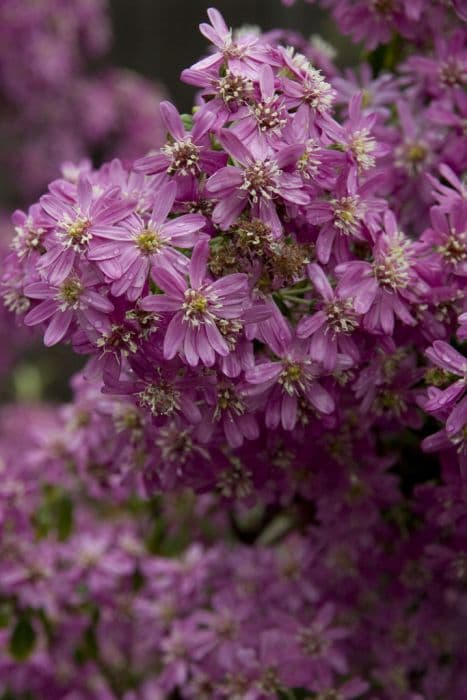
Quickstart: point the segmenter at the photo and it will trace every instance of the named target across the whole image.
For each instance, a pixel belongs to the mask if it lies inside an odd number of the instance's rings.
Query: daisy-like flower
[[[319,70],[312,65],[307,57],[297,52],[291,47],[284,49],[280,49],[287,71],[292,77],[282,77],[282,88],[287,102],[287,106],[293,108],[302,105],[306,106],[309,122],[317,120],[321,124],[320,117],[330,112],[335,98],[335,92]]]
[[[78,182],[74,199],[68,199],[56,189],[43,196],[40,201],[42,208],[47,216],[47,223],[53,229],[44,243],[47,251],[40,259],[39,270],[52,286],[59,286],[69,276],[81,256],[85,255],[93,235],[101,228],[107,229],[128,216],[134,209],[134,201],[118,198],[118,191],[114,188],[97,196],[94,195],[92,186],[87,176],[81,176]]]
[[[13,214],[12,221],[15,228],[15,235],[10,245],[20,260],[28,259],[30,256],[37,255],[44,252],[43,240],[47,230],[45,225],[44,214],[39,204],[35,204],[29,210],[27,214],[17,209]]]
[[[385,206],[384,201],[371,196],[381,181],[381,176],[377,175],[367,180],[363,185],[359,186],[355,171],[351,170],[347,177],[339,179],[333,191],[333,195],[330,199],[313,201],[307,208],[306,214],[309,222],[321,226],[316,243],[316,251],[319,262],[326,265],[334,252],[338,260],[342,261],[348,259],[349,240],[365,240],[368,232],[372,235],[376,232],[380,213]]]
[[[210,149],[207,133],[212,127],[215,121],[215,115],[207,111],[203,112],[194,121],[192,131],[186,130],[180,115],[174,106],[169,101],[163,101],[160,105],[162,121],[170,136],[169,140],[158,153],[148,155],[136,161],[133,168],[138,172],[149,174],[165,173],[172,176],[193,177],[198,176],[202,171],[210,175],[225,164],[226,158],[225,154]]]
[[[297,205],[307,205],[310,197],[303,189],[302,179],[295,173],[297,161],[304,150],[304,145],[286,146],[276,153],[271,148],[260,147],[253,142],[248,149],[230,130],[222,129],[219,138],[224,148],[239,165],[223,167],[208,179],[205,191],[217,201],[212,217],[215,223],[225,229],[230,227],[249,203],[252,211],[252,216],[263,220],[278,237],[282,232],[282,224],[277,214],[276,200]]]
[[[373,260],[370,262],[355,260],[338,265],[335,269],[336,273],[340,278],[339,287],[341,294],[354,300],[355,311],[360,314],[366,314],[362,325],[371,332],[379,331],[391,335],[394,330],[395,317],[399,318],[404,324],[415,325],[415,320],[408,308],[417,300],[417,294],[427,290],[427,286],[418,275],[413,255],[413,244],[398,229],[396,219],[389,210],[384,217],[384,230],[373,247]]]
[[[284,98],[275,92],[275,77],[271,66],[263,65],[259,73],[259,85],[260,97],[257,101],[251,100],[250,104],[239,109],[235,117],[235,124],[232,130],[243,143],[248,143],[256,139],[260,143],[264,141],[273,144],[279,144],[281,135],[289,120],[289,115],[284,103]]]
[[[308,275],[323,300],[322,308],[311,316],[302,318],[297,327],[297,336],[302,339],[311,337],[309,353],[312,359],[322,364],[325,369],[332,371],[336,368],[338,352],[345,354],[355,361],[359,358],[358,346],[350,336],[359,325],[359,317],[354,309],[352,300],[341,295],[339,289],[333,290],[322,268],[316,264],[310,264],[307,269]]]
[[[421,251],[426,251],[430,258],[440,261],[444,268],[456,276],[467,277],[467,201],[459,200],[453,200],[452,205],[449,212],[445,212],[441,206],[435,206],[430,209],[430,215],[432,227],[426,230],[422,235],[419,246]]]
[[[351,97],[349,105],[349,119],[343,127],[329,117],[327,119],[325,128],[326,132],[345,153],[351,164],[360,173],[374,167],[377,159],[387,154],[389,150],[387,146],[377,141],[372,132],[377,116],[376,112],[366,113],[362,110],[363,95],[360,91]]]
[[[423,449],[428,452],[446,450],[455,447],[459,457],[459,465],[464,478],[467,477],[467,394],[465,393],[467,384],[467,358],[446,342],[439,340],[434,342],[432,347],[426,350],[426,354],[435,366],[435,371],[431,370],[429,375],[432,381],[439,386],[428,387],[428,400],[423,402],[423,408],[443,421],[444,427],[436,433],[426,438],[422,443]]]
[[[171,360],[181,351],[190,366],[196,366],[199,361],[208,366],[213,366],[217,355],[227,356],[230,352],[228,343],[218,328],[222,321],[240,319],[250,304],[247,274],[239,273],[228,275],[216,281],[211,281],[207,276],[207,262],[209,254],[209,246],[207,241],[200,241],[194,248],[189,267],[190,285],[181,274],[159,262],[155,263],[153,269],[153,277],[157,284],[166,294],[146,296],[142,301],[140,307],[147,311],[173,314],[165,335],[163,350],[165,359]]]
[[[270,57],[256,34],[246,33],[241,36],[233,38],[232,30],[228,28],[220,12],[214,8],[209,8],[207,12],[211,24],[203,23],[199,26],[200,31],[216,48],[215,52],[191,66],[191,70],[202,71],[219,70],[224,63],[234,75],[240,74],[255,80],[261,65],[270,61]]]
[[[321,414],[328,415],[334,411],[334,399],[318,380],[323,371],[318,364],[310,359],[307,349],[308,342],[295,338],[288,323],[277,310],[263,329],[263,340],[279,359],[259,363],[253,368],[246,371],[245,376],[247,384],[245,391],[248,395],[266,395],[265,418],[266,427],[273,429],[281,424],[284,430],[293,430],[299,417],[300,403],[308,404]]]
[[[374,113],[385,119],[390,115],[390,106],[394,104],[399,95],[400,85],[400,80],[390,73],[385,72],[374,78],[371,66],[367,63],[362,63],[358,70],[344,69],[343,76],[336,76],[333,80],[333,85],[337,91],[336,103],[347,104],[354,95],[362,93],[361,107],[363,114]]]
[[[199,231],[204,227],[205,219],[201,214],[188,214],[172,219],[167,219],[175,200],[177,189],[176,183],[172,181],[163,183],[158,192],[158,198],[150,216],[146,218],[134,213],[119,226],[111,227],[106,230],[101,229],[90,248],[88,258],[97,262],[100,268],[113,282],[111,289],[113,295],[119,296],[125,293],[131,302],[139,298],[147,281],[152,266],[157,261],[180,271],[187,269],[188,259],[176,248],[191,248],[202,236]]]
[[[80,276],[74,273],[56,286],[47,281],[31,283],[25,287],[25,294],[30,298],[41,302],[28,312],[24,319],[26,325],[32,326],[47,322],[47,329],[44,336],[44,345],[49,346],[57,344],[67,336],[73,321],[77,320],[82,327],[89,327],[97,329],[101,332],[110,327],[109,315],[114,309],[113,304],[95,289],[99,280],[91,270]]]

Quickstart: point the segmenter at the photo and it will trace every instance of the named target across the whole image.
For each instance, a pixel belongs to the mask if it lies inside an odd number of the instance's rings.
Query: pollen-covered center
[[[325,80],[320,71],[309,64],[306,69],[308,74],[304,82],[303,91],[303,99],[308,105],[319,112],[326,112],[331,108],[334,97],[330,84]]]
[[[175,389],[170,383],[162,379],[158,382],[147,385],[143,391],[139,392],[138,396],[140,405],[149,409],[154,416],[166,416],[172,414],[180,409],[180,392]]]
[[[309,179],[318,175],[322,160],[320,153],[321,147],[316,139],[309,139],[307,142],[306,147],[304,152],[297,162],[297,168],[302,174],[304,178]]]
[[[409,282],[410,269],[411,263],[409,254],[407,249],[410,242],[400,235],[396,243],[392,245],[390,249],[386,255],[373,263],[373,268],[375,276],[380,285],[387,287],[393,290],[406,288]]]
[[[365,128],[354,133],[348,145],[362,171],[368,169],[374,166],[375,162],[375,157],[372,155],[376,148],[376,140],[371,135],[369,129]]]
[[[198,146],[192,142],[190,138],[175,141],[164,146],[162,150],[172,160],[166,171],[170,174],[177,174],[186,175],[191,174],[196,175],[199,171],[199,166],[200,150]]]
[[[439,69],[439,77],[440,81],[444,86],[454,88],[462,88],[467,86],[467,65],[464,61],[460,60],[456,57],[450,57],[442,63]]]
[[[77,278],[68,278],[61,284],[56,298],[60,303],[60,307],[62,310],[69,309],[74,309],[78,308],[83,288],[81,281]]]
[[[172,463],[185,464],[194,450],[194,444],[189,430],[181,430],[178,425],[169,425],[160,430],[156,443],[160,450],[163,459]]]
[[[429,152],[427,147],[422,141],[414,140],[405,143],[396,149],[396,165],[405,168],[410,174],[414,175],[420,172],[423,168]]]
[[[351,300],[338,300],[336,299],[326,305],[325,310],[329,327],[336,333],[351,333],[358,325],[357,317],[353,309],[353,304]]]
[[[244,46],[240,45],[232,40],[231,31],[228,36],[225,40],[222,52],[225,59],[240,58],[244,56],[246,49]]]
[[[300,646],[304,653],[310,656],[316,656],[325,652],[329,645],[328,641],[312,629],[301,629],[298,635]]]
[[[284,390],[291,396],[296,393],[297,387],[302,381],[304,374],[302,364],[291,362],[285,362],[278,381],[282,385]]]
[[[42,244],[42,238],[45,230],[41,228],[35,228],[32,224],[28,224],[23,227],[16,227],[15,231],[16,233],[11,245],[20,259],[26,256],[31,251],[37,251],[41,253],[45,252],[45,249]]]
[[[61,236],[67,247],[72,247],[79,251],[83,250],[91,239],[92,235],[89,230],[91,225],[90,219],[82,216],[79,216],[73,221],[64,222]]]
[[[229,411],[237,415],[242,415],[245,411],[245,404],[242,398],[238,395],[233,386],[225,384],[221,384],[218,388],[217,393],[217,402],[214,414],[214,419],[219,419],[224,412]]]
[[[251,94],[253,89],[252,82],[242,76],[232,74],[230,70],[226,69],[226,74],[215,83],[215,87],[219,95],[224,102],[227,103],[234,101],[242,101],[247,99]]]
[[[448,263],[455,265],[466,260],[467,258],[467,232],[462,232],[464,233],[450,235],[445,241],[444,245],[438,246],[437,250]]]
[[[271,200],[278,192],[278,184],[277,180],[281,172],[278,167],[274,162],[268,160],[262,161],[258,160],[245,169],[243,183],[241,187],[248,193],[253,202],[257,202],[260,196]]]
[[[185,300],[183,304],[184,314],[184,320],[189,322],[195,326],[205,321],[209,313],[208,308],[209,303],[207,298],[203,293],[198,290],[191,289],[187,289],[184,294]]]
[[[149,228],[145,228],[137,235],[135,241],[136,245],[143,255],[151,255],[159,252],[163,245],[163,243],[160,234],[156,231]]]
[[[269,131],[279,131],[287,124],[286,111],[276,98],[273,98],[256,103],[252,109],[253,110],[253,114],[260,130],[264,132]]]
[[[363,216],[364,212],[364,208],[357,194],[354,196],[348,196],[331,200],[331,204],[334,216],[334,225],[343,233],[348,235],[358,233],[359,223]]]

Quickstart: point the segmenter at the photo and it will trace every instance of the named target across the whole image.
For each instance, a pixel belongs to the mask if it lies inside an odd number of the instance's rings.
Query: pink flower
[[[217,49],[214,53],[191,66],[191,70],[197,71],[218,70],[225,62],[230,71],[234,74],[244,75],[255,80],[258,70],[263,63],[270,62],[265,49],[254,35],[248,35],[235,40],[232,36],[232,30],[228,28],[220,12],[214,8],[209,8],[207,12],[211,24],[203,23],[198,26],[201,32]]]
[[[349,105],[349,120],[342,127],[328,116],[325,127],[326,133],[344,150],[352,166],[360,173],[375,166],[377,159],[385,155],[389,152],[388,146],[378,142],[372,132],[377,116],[376,112],[364,113],[362,107],[363,93],[359,92],[351,97]]]
[[[27,313],[24,320],[25,324],[33,326],[47,321],[47,329],[44,336],[44,345],[50,346],[58,343],[66,337],[74,320],[78,320],[80,324],[98,329],[100,333],[111,326],[107,315],[114,310],[113,304],[105,297],[96,290],[99,280],[91,271],[80,276],[74,274],[62,281],[59,285],[55,286],[46,281],[29,284],[25,288],[25,294],[32,299],[37,299],[41,302]]]
[[[241,107],[235,115],[235,123],[231,131],[244,143],[250,143],[255,142],[259,144],[266,142],[272,145],[281,145],[282,132],[289,122],[289,115],[284,102],[284,98],[275,92],[275,78],[271,65],[263,65],[258,73],[260,95],[258,100],[251,99],[250,104]]]
[[[102,271],[113,282],[111,289],[113,295],[118,296],[126,293],[129,300],[134,301],[139,298],[147,282],[150,271],[156,261],[182,272],[188,267],[188,259],[176,248],[191,248],[202,236],[199,231],[204,227],[205,219],[201,214],[188,214],[169,220],[167,218],[173,207],[177,189],[175,182],[164,182],[159,189],[157,201],[149,217],[143,217],[135,212],[118,226],[100,229],[89,250],[88,259],[96,261]],[[99,242],[103,238],[110,242]]]
[[[203,172],[210,174],[214,172],[225,164],[226,160],[225,154],[209,149],[208,131],[212,128],[215,119],[214,115],[204,112],[194,119],[192,131],[187,131],[177,110],[169,101],[162,101],[160,107],[162,120],[171,138],[167,144],[163,146],[159,153],[149,155],[136,161],[134,167],[135,171],[147,174],[166,173],[170,175],[193,178]]]
[[[52,286],[61,284],[69,276],[80,257],[86,254],[89,243],[99,228],[109,228],[128,216],[134,210],[134,201],[116,198],[117,192],[114,188],[96,197],[93,192],[92,186],[87,176],[81,176],[75,192],[69,198],[56,189],[45,195],[40,200],[42,208],[48,216],[48,222],[53,231],[44,242],[47,251],[41,258],[38,269],[48,280]]]
[[[333,290],[322,268],[315,264],[310,264],[307,269],[308,274],[316,289],[324,301],[323,308],[312,315],[301,319],[297,327],[297,338],[311,338],[309,350],[311,358],[321,364],[326,369],[330,371],[334,370],[337,364],[338,351],[348,356],[354,361],[358,361],[360,353],[357,344],[350,336],[358,326],[360,321],[354,309],[352,300],[341,295],[339,289]]]
[[[179,351],[183,352],[189,366],[196,366],[200,359],[206,366],[213,366],[216,355],[225,356],[229,355],[229,346],[219,330],[219,325],[222,320],[240,319],[250,304],[249,297],[248,279],[245,274],[235,273],[213,282],[207,276],[207,262],[209,254],[209,246],[207,241],[201,241],[194,248],[189,267],[190,286],[178,272],[163,265],[159,262],[154,264],[153,277],[165,294],[146,296],[141,303],[141,307],[145,310],[158,313],[165,312],[174,314],[167,329],[164,341],[163,352],[166,359],[172,359]]]
[[[305,205],[309,202],[309,196],[304,192],[301,178],[292,171],[296,169],[297,161],[304,149],[302,145],[286,146],[276,153],[271,149],[266,147],[260,148],[253,143],[248,149],[230,130],[222,129],[219,138],[224,148],[239,165],[223,167],[207,180],[206,191],[217,203],[212,214],[214,222],[223,228],[230,227],[247,205],[251,206],[252,216],[260,218],[269,225],[276,235],[280,235],[282,231],[282,224],[277,214],[276,201],[281,199],[286,203]]]
[[[259,363],[253,368],[246,371],[245,376],[247,384],[254,385],[244,389],[250,395],[266,395],[265,419],[266,427],[275,429],[280,423],[285,430],[293,430],[299,417],[300,402],[304,402],[320,413],[326,415],[331,414],[335,407],[333,398],[318,380],[323,372],[317,363],[312,361],[308,355],[306,342],[295,337],[288,323],[278,310],[271,319],[264,323],[262,333],[264,342],[271,348],[278,359]]]
[[[398,231],[394,215],[388,211],[384,218],[385,229],[377,239],[373,249],[373,262],[354,260],[336,266],[336,273],[340,277],[339,288],[343,297],[353,297],[355,312],[365,315],[363,327],[371,332],[380,331],[390,335],[394,332],[395,316],[405,324],[414,325],[415,321],[409,309],[412,303],[416,302],[417,294],[426,290],[426,285],[416,272],[411,242]]]
[[[341,177],[332,191],[332,195],[330,199],[315,200],[307,207],[306,214],[310,223],[321,226],[316,243],[316,249],[319,262],[327,265],[333,253],[340,262],[349,258],[349,243],[353,240],[365,241],[376,232],[381,212],[384,207],[384,201],[370,196],[381,183],[381,177],[377,175],[367,180],[363,185],[359,186],[355,170],[351,170],[345,177]]]

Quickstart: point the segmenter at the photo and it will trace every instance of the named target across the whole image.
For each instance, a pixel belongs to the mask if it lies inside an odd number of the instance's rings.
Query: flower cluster
[[[93,700],[140,700],[176,698],[191,700],[274,700],[278,697],[326,699],[383,698],[389,700],[463,698],[467,680],[464,635],[466,621],[466,522],[454,465],[445,464],[442,485],[423,484],[409,500],[400,493],[395,476],[387,473],[388,460],[379,458],[361,430],[359,461],[323,458],[314,463],[313,505],[289,500],[281,510],[271,505],[240,506],[210,494],[197,499],[185,492],[148,502],[108,489],[105,458],[113,450],[126,450],[129,430],[137,434],[135,413],[119,414],[120,431],[116,448],[108,439],[108,431],[92,411],[92,397],[82,379],[75,380],[75,405],[58,411],[28,407],[4,408],[1,415],[0,558],[0,691],[4,696]],[[100,491],[89,477],[92,461],[102,480]],[[240,539],[233,548],[226,543],[233,538]]]
[[[11,564],[0,585],[9,616],[4,641],[13,656],[4,666],[5,692],[34,692],[60,698],[267,700],[275,698],[403,700],[464,700],[466,687],[465,626],[467,455],[466,337],[467,215],[465,116],[466,39],[460,4],[437,3],[432,13],[424,2],[341,2],[328,2],[347,34],[366,39],[368,49],[401,35],[371,54],[358,71],[339,72],[324,44],[281,31],[263,35],[253,27],[234,33],[214,8],[199,29],[212,45],[209,54],[182,73],[182,79],[199,90],[193,114],[181,115],[169,101],[159,106],[166,143],[132,163],[116,159],[97,168],[69,164],[28,212],[14,212],[15,235],[2,279],[4,302],[29,327],[42,329],[46,347],[67,342],[88,361],[74,381],[74,401],[57,415],[38,415],[20,460],[12,424],[14,467],[6,438],[4,463],[15,484],[5,486],[5,545]],[[190,506],[176,510],[188,487]]]
[[[412,78],[404,88],[396,81],[379,95],[379,106],[372,110],[365,92],[353,93],[345,110],[331,111],[350,87],[342,77],[333,87],[304,55],[249,30],[235,39],[217,11],[209,10],[210,23],[200,29],[215,44],[211,55],[183,72],[183,80],[202,88],[194,116],[182,118],[170,102],[161,103],[161,116],[169,138],[162,149],[136,161],[131,168],[117,159],[95,171],[85,165],[66,172],[27,213],[15,213],[16,235],[6,271],[6,299],[11,308],[28,309],[23,322],[29,326],[45,326],[45,345],[70,340],[77,352],[91,355],[86,373],[108,393],[126,397],[151,428],[149,440],[176,440],[185,432],[192,437],[186,464],[207,464],[203,452],[223,455],[210,467],[184,468],[180,463],[175,475],[169,458],[157,459],[157,480],[195,486],[210,470],[222,474],[224,462],[236,464],[242,449],[259,454],[270,442],[270,428],[277,430],[293,452],[312,433],[324,440],[357,415],[377,433],[408,426],[416,430],[422,426],[424,351],[433,342],[447,342],[463,309],[466,207],[463,188],[448,154],[458,127],[432,129],[439,145],[440,181],[424,171],[431,204],[431,225],[419,232],[426,204],[411,196],[412,212],[405,212],[405,202],[422,175],[409,169],[400,181],[400,160],[410,120],[405,102],[396,123],[387,105],[396,90],[410,98],[420,62],[411,57],[404,63]],[[429,105],[433,109],[441,98],[454,107],[459,94],[448,85]],[[453,447],[464,451],[463,425],[456,425]],[[148,446],[146,458],[153,472],[154,452]]]

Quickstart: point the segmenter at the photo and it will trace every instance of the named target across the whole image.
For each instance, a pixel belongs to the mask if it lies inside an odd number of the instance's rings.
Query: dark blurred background
[[[199,32],[198,25],[207,20],[206,10],[213,5],[222,13],[228,25],[237,28],[244,24],[260,26],[264,30],[287,28],[299,31],[306,37],[317,33],[333,43],[337,38],[333,23],[325,12],[300,0],[291,8],[285,8],[279,0],[111,0],[114,27],[113,62],[138,71],[146,77],[158,79],[166,85],[173,99],[181,111],[190,111],[194,89],[179,82],[180,71],[188,67],[205,54],[208,42]]]

